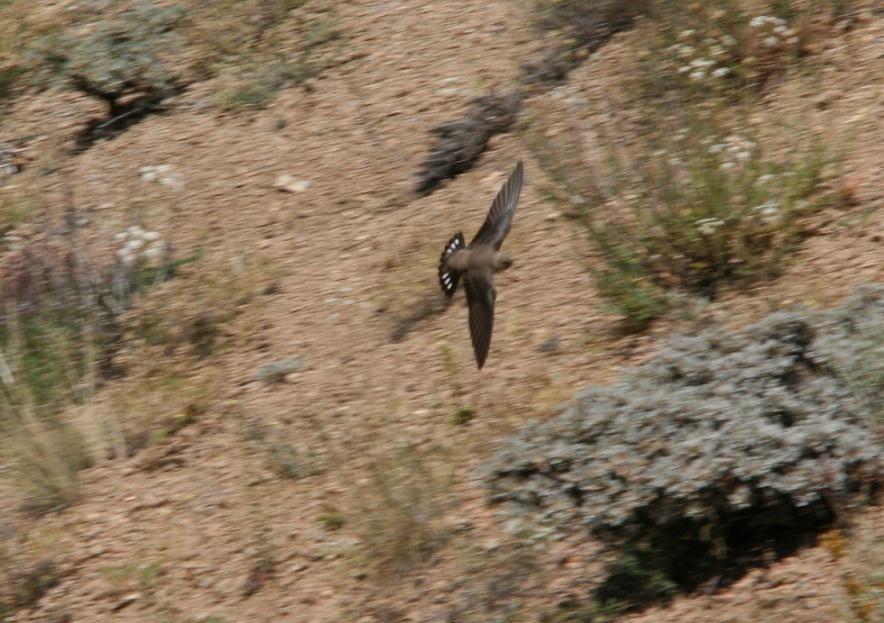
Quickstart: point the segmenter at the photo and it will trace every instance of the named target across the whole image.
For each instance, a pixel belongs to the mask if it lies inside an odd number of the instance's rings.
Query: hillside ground
[[[552,143],[578,119],[601,125],[618,105],[614,84],[624,58],[642,44],[633,31],[619,34],[570,74],[567,83],[527,98],[520,126],[494,138],[476,166],[424,198],[412,195],[416,169],[433,142],[428,129],[459,116],[471,97],[509,88],[519,77],[519,64],[539,51],[528,3],[508,0],[432,3],[360,0],[323,7],[334,18],[336,62],[313,79],[283,88],[261,108],[224,107],[218,101],[220,76],[194,83],[159,113],[72,156],[70,138],[102,108],[96,100],[68,91],[29,91],[7,104],[0,123],[0,139],[24,146],[23,170],[0,181],[0,199],[29,208],[9,229],[0,252],[12,253],[14,241],[51,241],[72,199],[83,240],[95,262],[112,261],[116,233],[134,224],[159,232],[180,257],[201,253],[175,277],[142,293],[128,313],[120,359],[129,373],[102,386],[77,412],[86,421],[154,434],[141,451],[105,451],[107,458],[80,472],[76,502],[35,519],[24,511],[15,481],[3,480],[0,527],[14,574],[50,558],[54,567],[45,595],[5,616],[11,621],[528,621],[555,612],[559,604],[582,597],[601,570],[599,546],[586,536],[530,547],[508,531],[470,475],[499,437],[532,419],[545,417],[584,384],[608,382],[646,358],[666,335],[715,321],[738,327],[776,308],[834,306],[857,285],[884,278],[884,61],[884,16],[869,11],[849,29],[831,32],[813,59],[813,81],[800,71],[770,88],[763,106],[770,114],[794,111],[844,149],[843,167],[852,201],[812,216],[812,232],[775,278],[726,288],[695,313],[669,314],[638,334],[623,334],[619,318],[597,292],[587,265],[597,260],[580,222],[564,217],[553,179],[536,158],[536,128]],[[857,621],[871,572],[881,568],[884,514],[865,510],[848,534],[835,530],[818,545],[748,575],[724,591],[691,595],[624,621]],[[461,295],[445,310],[429,313],[397,341],[391,337],[414,310],[437,297],[435,267],[443,243],[458,229],[471,237],[514,162],[525,160],[526,183],[507,247],[518,264],[499,278],[495,331],[488,364],[476,373]],[[289,358],[303,365],[276,384],[255,377],[262,365]],[[207,318],[214,331],[209,355],[193,347],[192,328]],[[145,179],[142,168],[169,164],[175,185]],[[292,193],[275,187],[281,174],[305,181]]]

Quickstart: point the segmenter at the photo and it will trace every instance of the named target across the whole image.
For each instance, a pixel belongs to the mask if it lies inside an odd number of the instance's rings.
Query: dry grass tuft
[[[355,492],[354,515],[351,522],[360,538],[368,564],[374,569],[379,577],[393,576],[403,573],[428,560],[436,549],[446,541],[446,533],[437,521],[449,502],[453,468],[450,458],[444,454],[425,452],[409,443],[368,456],[365,474],[360,478]]]

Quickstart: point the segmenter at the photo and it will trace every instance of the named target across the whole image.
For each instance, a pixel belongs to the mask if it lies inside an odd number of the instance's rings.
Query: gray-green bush
[[[520,433],[502,440],[500,449],[479,471],[492,501],[505,504],[510,513],[559,531],[582,526],[622,547],[623,555],[608,579],[621,584],[634,583],[636,565],[660,587],[666,577],[680,587],[691,587],[712,573],[737,573],[749,559],[746,553],[765,548],[769,538],[785,552],[797,535],[812,533],[879,488],[884,476],[884,448],[870,409],[878,408],[870,397],[881,396],[880,375],[858,395],[852,383],[858,369],[881,368],[880,327],[884,326],[884,286],[864,288],[842,308],[825,314],[777,313],[734,334],[716,328],[673,339],[647,363],[616,384],[585,389],[553,419],[527,425]],[[602,591],[604,596],[622,598],[608,582]],[[690,570],[678,561],[691,556]],[[633,595],[629,598],[644,600],[648,595]]]
[[[178,6],[161,7],[148,0],[138,0],[114,16],[95,15],[93,20],[39,37],[28,46],[25,56],[31,66],[35,82],[43,86],[53,86],[76,91],[101,100],[107,107],[107,118],[96,124],[92,131],[104,129],[114,125],[121,127],[157,108],[160,102],[181,87],[182,79],[173,68],[169,54],[181,45],[175,30],[184,18],[184,10]]]

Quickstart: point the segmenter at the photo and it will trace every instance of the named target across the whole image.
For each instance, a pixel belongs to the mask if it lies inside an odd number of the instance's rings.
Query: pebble
[[[287,192],[298,193],[303,192],[308,189],[311,184],[309,180],[298,178],[289,174],[281,174],[275,179],[273,186],[279,190]]]
[[[260,367],[256,374],[256,378],[266,383],[277,383],[287,381],[287,377],[292,373],[300,371],[303,367],[300,359],[296,358],[289,358],[266,364]]]
[[[134,592],[123,596],[114,606],[112,610],[116,611],[120,610],[130,605],[136,601],[141,597],[140,593]]]

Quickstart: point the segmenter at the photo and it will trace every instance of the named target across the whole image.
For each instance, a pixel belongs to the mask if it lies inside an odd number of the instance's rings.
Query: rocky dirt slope
[[[60,213],[68,180],[92,243],[111,251],[113,234],[136,221],[164,232],[184,254],[202,247],[201,262],[185,269],[178,288],[143,304],[171,316],[190,313],[186,295],[220,285],[212,312],[227,311],[226,282],[263,288],[224,327],[219,350],[209,358],[175,363],[208,406],[192,424],[132,457],[114,459],[84,471],[81,501],[33,524],[9,510],[8,530],[28,531],[31,545],[57,558],[60,579],[33,608],[12,614],[13,621],[452,621],[531,620],[576,596],[599,571],[594,543],[573,538],[534,551],[518,544],[467,476],[491,452],[495,438],[531,418],[543,417],[583,384],[608,381],[648,355],[657,337],[675,330],[678,321],[663,321],[643,335],[623,337],[592,285],[583,233],[540,194],[550,183],[516,132],[495,137],[476,167],[427,197],[412,196],[417,166],[431,145],[428,129],[460,114],[470,98],[512,83],[520,63],[537,52],[525,2],[358,1],[334,8],[351,60],[326,72],[310,89],[287,88],[260,113],[220,113],[200,83],[175,100],[172,108],[75,157],[60,157],[58,148],[94,109],[93,102],[51,92],[23,97],[0,123],[2,136],[33,136],[27,150],[56,165],[39,183],[41,203]],[[884,100],[881,59],[884,19],[878,16],[832,42],[818,123],[851,122],[855,131],[846,166],[856,183],[857,207],[826,216],[778,281],[724,294],[703,316],[740,325],[770,310],[798,302],[817,306],[835,303],[858,283],[881,280],[884,225]],[[441,246],[459,228],[471,236],[516,159],[525,159],[527,183],[507,246],[518,266],[500,277],[495,334],[487,366],[476,375],[461,298],[444,311],[430,313],[397,342],[390,337],[407,317],[436,296],[435,266]],[[832,621],[849,615],[845,559],[820,546],[750,575],[721,593],[687,597],[629,621]],[[427,539],[428,556],[379,568],[371,553],[400,546],[381,526],[401,526],[400,502],[383,492],[414,456],[428,475],[408,481],[411,505],[421,509],[404,524]],[[603,48],[571,78],[597,115],[606,79],[606,51],[634,44],[625,33]],[[261,364],[292,356],[304,365],[278,385],[254,378]],[[139,168],[171,164],[183,189],[160,189],[140,179]],[[110,410],[145,390],[136,377],[102,399]],[[873,509],[860,522],[866,542],[880,548],[882,516]],[[280,477],[280,447],[295,450],[298,478]],[[281,192],[273,182],[284,173],[310,182],[301,192]],[[166,364],[161,351],[148,351],[156,368]],[[783,91],[771,105],[790,106],[790,94]],[[468,408],[473,420],[458,426],[454,418]]]

